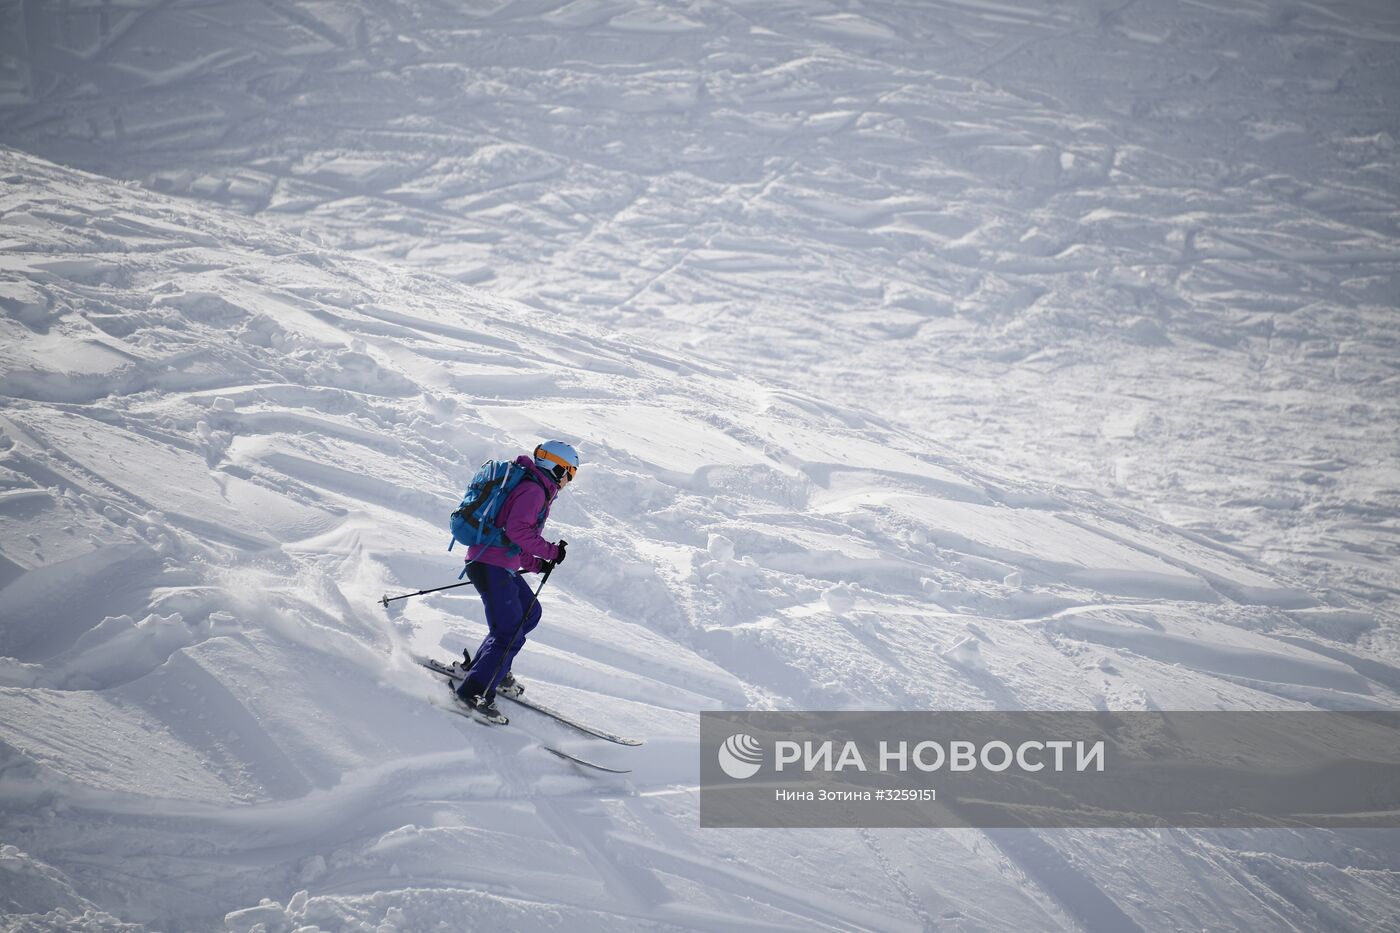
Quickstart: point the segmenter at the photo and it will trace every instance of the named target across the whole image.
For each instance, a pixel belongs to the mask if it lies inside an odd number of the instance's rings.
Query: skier
[[[453,666],[462,679],[456,691],[459,698],[484,718],[500,723],[508,722],[493,702],[497,693],[508,697],[520,695],[524,688],[511,674],[512,661],[542,617],[536,595],[520,574],[543,572],[565,561],[567,541],[549,542],[540,535],[556,495],[572,481],[580,462],[574,447],[555,439],[538,444],[532,455],[520,455],[515,462],[526,469],[525,477],[512,489],[501,506],[495,522],[505,533],[506,545],[475,545],[468,549],[465,572],[483,601],[489,631],[474,656],[467,655],[469,666],[459,663]]]

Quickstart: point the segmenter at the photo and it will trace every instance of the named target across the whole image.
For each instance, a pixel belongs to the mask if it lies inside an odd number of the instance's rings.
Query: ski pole
[[[430,589],[421,590],[414,593],[403,594],[391,597],[386,594],[381,598],[380,602],[387,608],[390,602],[463,586],[471,584],[469,580],[463,582]]]

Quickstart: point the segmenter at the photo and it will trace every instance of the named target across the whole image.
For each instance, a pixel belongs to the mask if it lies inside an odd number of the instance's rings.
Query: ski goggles
[[[555,454],[546,450],[542,447],[537,447],[534,453],[535,458],[547,460],[563,468],[569,480],[572,480],[577,470],[577,467]]]

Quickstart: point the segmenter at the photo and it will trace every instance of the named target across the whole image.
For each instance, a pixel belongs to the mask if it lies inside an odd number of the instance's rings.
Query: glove
[[[552,562],[553,565],[558,565],[563,563],[565,559],[567,542],[562,539],[556,545],[558,551],[557,556]]]

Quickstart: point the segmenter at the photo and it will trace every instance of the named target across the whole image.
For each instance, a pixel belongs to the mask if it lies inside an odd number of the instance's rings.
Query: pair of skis
[[[584,723],[552,708],[521,695],[513,697],[500,697],[550,718],[579,733],[625,746],[639,746],[644,743],[640,740],[622,736]],[[545,750],[561,758],[582,766],[610,773],[629,773],[631,769],[621,769],[609,767],[547,745],[542,745]],[[458,675],[451,665],[428,658],[416,658],[420,665],[453,683]],[[479,722],[483,722],[462,706],[454,705],[446,709]]]

